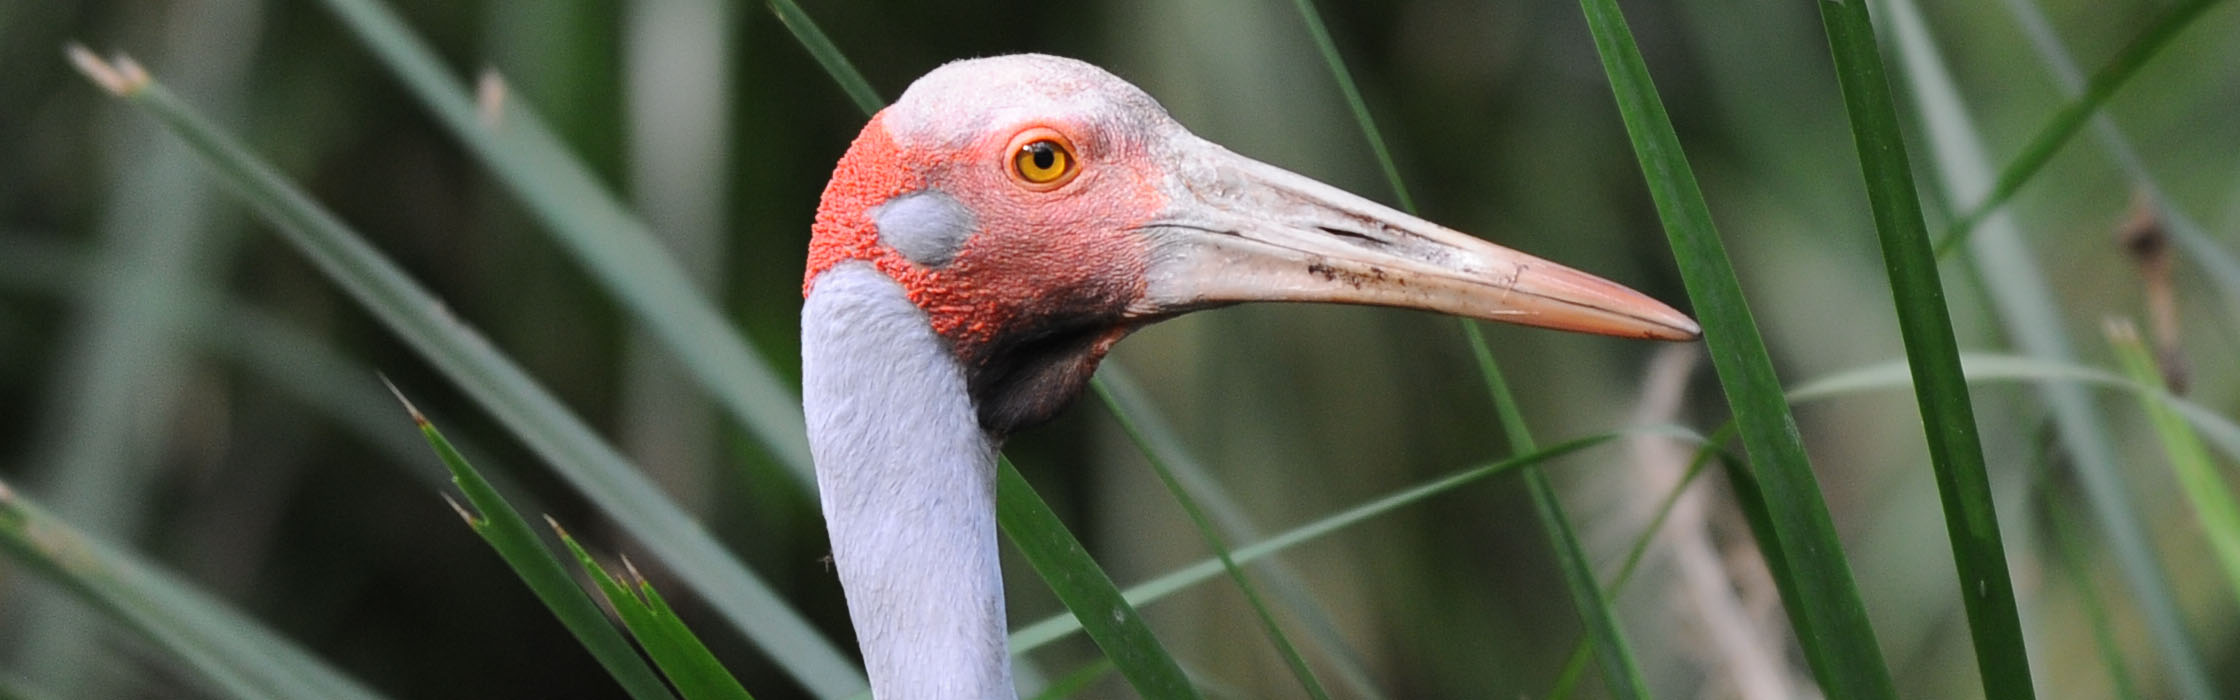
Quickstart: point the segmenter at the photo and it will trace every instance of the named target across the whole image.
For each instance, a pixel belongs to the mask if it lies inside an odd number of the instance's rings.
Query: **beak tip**
[[[1692,342],[1700,339],[1702,335],[1701,327],[1694,319],[1675,309],[1660,304],[1662,313],[1647,318],[1654,326],[1644,334],[1645,339],[1681,342]]]

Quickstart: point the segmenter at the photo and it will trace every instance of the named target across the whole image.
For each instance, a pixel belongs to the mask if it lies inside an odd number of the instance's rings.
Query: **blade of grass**
[[[592,430],[487,341],[448,313],[443,305],[360,237],[228,135],[216,129],[126,59],[109,66],[83,52],[81,62],[98,81],[147,112],[196,149],[216,172],[274,223],[287,240],[305,253],[317,266],[539,454],[545,461],[651,550],[798,681],[818,695],[845,696],[868,686],[855,666],[745,566]]]
[[[2236,506],[2230,485],[2223,480],[2206,448],[2186,420],[2168,405],[2142,395],[2140,402],[2158,436],[2185,495],[2193,507],[2202,531],[2225,575],[2227,584],[2236,598],[2240,598],[2240,506]],[[2130,379],[2142,385],[2167,389],[2163,375],[2132,324],[2125,320],[2110,320],[2105,329],[2120,366]]]
[[[2096,139],[2108,154],[2128,176],[2136,189],[2144,191],[2185,253],[2181,258],[2197,263],[2224,298],[2228,313],[2240,318],[2240,260],[2166,195],[2154,173],[2149,171],[2136,149],[2108,114],[2098,111],[2091,119]],[[2002,0],[2066,95],[2073,99],[2083,94],[2088,83],[2063,45],[2031,0]]]
[[[1412,213],[1417,210],[1400,174],[1396,164],[1364,100],[1332,38],[1311,0],[1294,0],[1294,5],[1349,106],[1401,208]]]
[[[102,173],[110,179],[94,255],[103,274],[82,285],[54,385],[36,414],[45,419],[31,481],[56,515],[97,536],[131,541],[143,533],[157,508],[150,495],[162,475],[160,459],[173,431],[158,428],[175,412],[195,358],[177,349],[184,334],[178,300],[184,290],[207,286],[222,275],[227,252],[239,239],[240,212],[195,176],[196,160],[189,149],[140,124],[116,124],[105,130],[123,158]],[[84,609],[52,595],[31,595],[17,601],[15,638],[27,640],[8,655],[44,685],[68,695],[95,697],[125,692],[92,672],[107,655]],[[182,14],[165,22],[161,51],[185,67],[177,77],[220,106],[238,107],[263,11],[260,3],[229,3]]]
[[[1973,409],[1961,370],[1957,345],[1896,113],[1865,2],[1819,4],[1876,224],[1931,458],[1981,681],[1988,698],[2035,698],[2021,624]]]
[[[393,399],[387,395],[373,370],[358,364],[325,342],[256,307],[254,301],[239,298],[217,299],[205,288],[186,288],[176,300],[183,327],[196,345],[333,421],[413,477],[438,487],[448,479],[448,472],[437,466],[424,464],[425,442],[395,429]],[[93,279],[83,255],[70,250],[70,246],[0,236],[0,258],[14,264],[0,266],[0,288],[55,295],[65,294]],[[502,490],[512,490],[498,469],[493,483]],[[471,447],[462,447],[462,453],[475,454]]]
[[[1123,597],[1112,582],[1009,461],[1007,457],[999,460],[998,493],[998,521],[1002,530],[1138,692],[1150,698],[1197,698],[1197,693],[1172,657],[1161,647],[1133,606]]]
[[[2111,439],[2090,396],[2074,385],[2055,384],[2040,387],[2063,447],[2084,488],[2089,503],[2139,608],[2176,694],[2187,700],[2218,698],[2187,633],[2184,620],[2116,458]],[[1985,150],[1938,51],[1912,2],[1892,0],[1884,13],[1912,88],[1912,104],[1919,110],[1946,202],[1973,201],[1989,191],[1991,177]],[[1994,313],[2007,337],[2027,356],[2073,365],[2077,356],[2054,301],[2059,298],[2010,217],[2002,210],[1987,217],[1970,239],[1968,260],[1980,273]]]
[[[638,586],[635,591],[596,562],[589,553],[555,521],[547,515],[547,523],[575,557],[579,565],[592,579],[625,626],[683,697],[692,700],[730,699],[752,700],[746,690],[683,623],[628,561],[623,562]]]
[[[2019,153],[2000,172],[1990,192],[1947,225],[1936,246],[1936,256],[1944,257],[1957,248],[1986,216],[2003,205],[2048,163],[2105,103],[2131,78],[2197,18],[2221,0],[2189,0],[2164,12],[2162,18],[2132,39],[2086,83],[2081,93],[2051,115]]]
[[[1523,478],[1534,504],[1534,514],[1559,565],[1582,625],[1602,654],[1604,677],[1612,695],[1637,699],[1648,696],[1637,665],[1610,606],[1548,480],[1537,467],[1528,467]],[[1321,18],[1310,0],[1295,0],[1295,7],[1323,57],[1404,211],[1417,212],[1377,126]],[[1471,346],[1513,453],[1530,453],[1536,445],[1477,325],[1467,320],[1457,320]]]
[[[1124,412],[1143,435],[1137,446],[1148,459],[1164,460],[1186,492],[1192,494],[1230,541],[1255,541],[1265,536],[1251,523],[1235,499],[1183,445],[1183,440],[1150,403],[1126,368],[1110,361],[1099,367],[1094,387],[1111,401],[1116,419]],[[1297,622],[1308,630],[1308,638],[1320,646],[1325,659],[1346,685],[1345,693],[1353,697],[1373,699],[1385,697],[1367,671],[1365,660],[1347,642],[1337,624],[1314,597],[1293,567],[1280,559],[1271,559],[1260,567],[1269,588]]]
[[[884,107],[885,101],[813,20],[792,0],[770,0],[768,4],[771,10],[811,55],[835,80],[843,91],[867,115],[875,113]]]
[[[450,500],[461,517],[509,566],[630,697],[642,700],[676,698],[566,571],[557,558],[540,542],[526,520],[464,459],[442,434],[392,383],[388,387],[449,472],[454,483],[471,503],[472,511]]]
[[[327,4],[452,134],[525,204],[525,208],[638,320],[669,348],[707,391],[755,437],[758,444],[789,469],[805,492],[814,490],[814,479],[798,400],[767,359],[746,343],[729,320],[695,285],[668,249],[602,185],[597,177],[565,148],[540,117],[516,99],[505,101],[493,124],[460,81],[445,71],[439,58],[390,10],[376,0],[325,0]],[[840,684],[820,689],[820,696],[838,694]],[[816,675],[836,670],[820,662]]]
[[[1535,512],[1554,552],[1587,638],[1596,649],[1607,691],[1615,697],[1646,698],[1649,694],[1638,665],[1615,618],[1615,612],[1560,505],[1549,479],[1539,466],[1525,467],[1522,476],[1534,505]],[[1466,322],[1468,341],[1511,444],[1520,453],[1536,449],[1511,392],[1479,329]]]
[[[1976,353],[1962,353],[1963,372],[1971,384],[1994,382],[2023,382],[2100,387],[2125,391],[2164,407],[2190,422],[2230,458],[2240,461],[2240,424],[2198,403],[2173,395],[2159,385],[2142,383],[2108,371],[2075,364],[2042,360],[2031,357]],[[1793,402],[1806,403],[1871,389],[1897,389],[1907,387],[1911,378],[1903,361],[1893,361],[1833,373],[1800,383],[1788,392]]]
[[[338,700],[372,700],[380,696],[221,601],[128,554],[86,536],[23,499],[0,482],[0,550],[56,582],[95,607],[125,623],[182,660],[203,681],[231,696],[246,698],[332,698]]]
[[[1177,479],[1172,468],[1149,447],[1143,433],[1121,408],[1108,388],[1098,385],[1093,388],[1129,438],[1139,446],[1156,475],[1174,496],[1228,575],[1245,597],[1261,625],[1264,634],[1275,647],[1309,696],[1322,700],[1327,700],[1329,695],[1295,646],[1284,633],[1248,576],[1236,564],[1231,556],[1229,547],[1197,503]]]
[[[1781,584],[1786,609],[1809,664],[1830,698],[1891,698],[1896,693],[1826,507],[1766,351],[1697,184],[1640,53],[1614,0],[1581,0],[1590,30],[1691,299],[1695,302],[1713,363],[1731,406],[1763,500],[1746,505],[1764,510],[1769,522],[1760,544],[1774,578]]]
[[[1114,670],[1111,660],[1107,658],[1099,658],[1094,662],[1060,677],[1033,696],[1033,700],[1055,700],[1071,697],[1079,693]]]
[[[1732,458],[1720,446],[1732,439],[1735,424],[1730,420],[1711,436],[1708,442],[1698,449],[1685,473],[1661,498],[1650,521],[1635,538],[1619,570],[1607,587],[1606,597],[1617,599],[1645,556],[1649,547],[1682,497],[1714,457],[1732,462]],[[1547,697],[1551,700],[1565,700],[1574,692],[1592,653],[1591,640],[1582,634]]]
[[[2051,489],[2045,489],[2039,500],[2045,513],[2042,519],[2047,524],[2050,547],[2069,581],[2074,586],[2094,637],[2095,646],[2109,675],[2115,698],[2122,700],[2137,700],[2142,697],[2128,670],[2121,653],[2122,645],[2115,635],[2103,597],[2093,582],[2093,575],[2085,561],[2082,539],[2071,520],[2055,506]]]
[[[1629,435],[1666,434],[1700,442],[1702,438],[1685,429],[1673,426],[1641,426],[1574,439],[1535,452],[1471,468],[1386,495],[1331,514],[1253,544],[1237,548],[1230,555],[1238,565],[1247,564],[1433,496],[1440,495],[1491,476],[1564,456]],[[1132,604],[1142,605],[1157,601],[1175,592],[1221,575],[1224,570],[1219,560],[1209,558],[1126,589],[1123,597]],[[1023,655],[1080,629],[1080,620],[1068,615],[1057,615],[1016,629],[1011,636],[1011,654]]]
[[[0,671],[0,700],[57,700],[61,697],[41,690],[34,690],[35,686],[22,678],[19,674],[9,671]]]

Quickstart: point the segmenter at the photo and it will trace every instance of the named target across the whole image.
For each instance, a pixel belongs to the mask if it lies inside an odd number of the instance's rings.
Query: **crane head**
[[[1189,311],[1251,301],[1311,301],[1404,307],[1565,330],[1650,339],[1688,340],[1700,333],[1692,319],[1654,299],[1600,278],[1477,239],[1287,171],[1237,155],[1187,131],[1139,88],[1091,64],[1047,55],[1017,55],[952,62],[924,76],[868,123],[838,164],[817,212],[804,285],[806,295],[821,272],[846,261],[866,261],[897,282],[943,338],[965,370],[983,429],[1000,436],[1048,418],[1079,392],[1111,346],[1135,328]]]

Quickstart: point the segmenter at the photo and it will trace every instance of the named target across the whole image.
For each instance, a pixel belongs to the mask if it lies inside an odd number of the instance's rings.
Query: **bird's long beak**
[[[1237,155],[1201,140],[1172,180],[1166,214],[1143,228],[1152,238],[1145,312],[1162,315],[1247,301],[1310,301],[1405,307],[1563,330],[1662,340],[1690,340],[1701,333],[1693,319],[1654,299],[1604,279],[1460,233],[1296,174]]]

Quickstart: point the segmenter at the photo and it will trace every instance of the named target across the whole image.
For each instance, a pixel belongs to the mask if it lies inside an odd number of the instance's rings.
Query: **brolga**
[[[807,262],[802,334],[804,407],[833,557],[875,696],[886,698],[1013,698],[995,508],[997,453],[1005,437],[1049,418],[1079,394],[1110,347],[1139,327],[1187,312],[1250,301],[1328,302],[1403,307],[1559,329],[1648,339],[1685,340],[1698,336],[1696,323],[1663,303],[1603,279],[1462,234],[1290,172],[1237,155],[1189,132],[1142,90],[1093,65],[1054,56],[1020,55],[951,62],[918,79],[900,99],[873,117],[844,154],[822,196]]]

